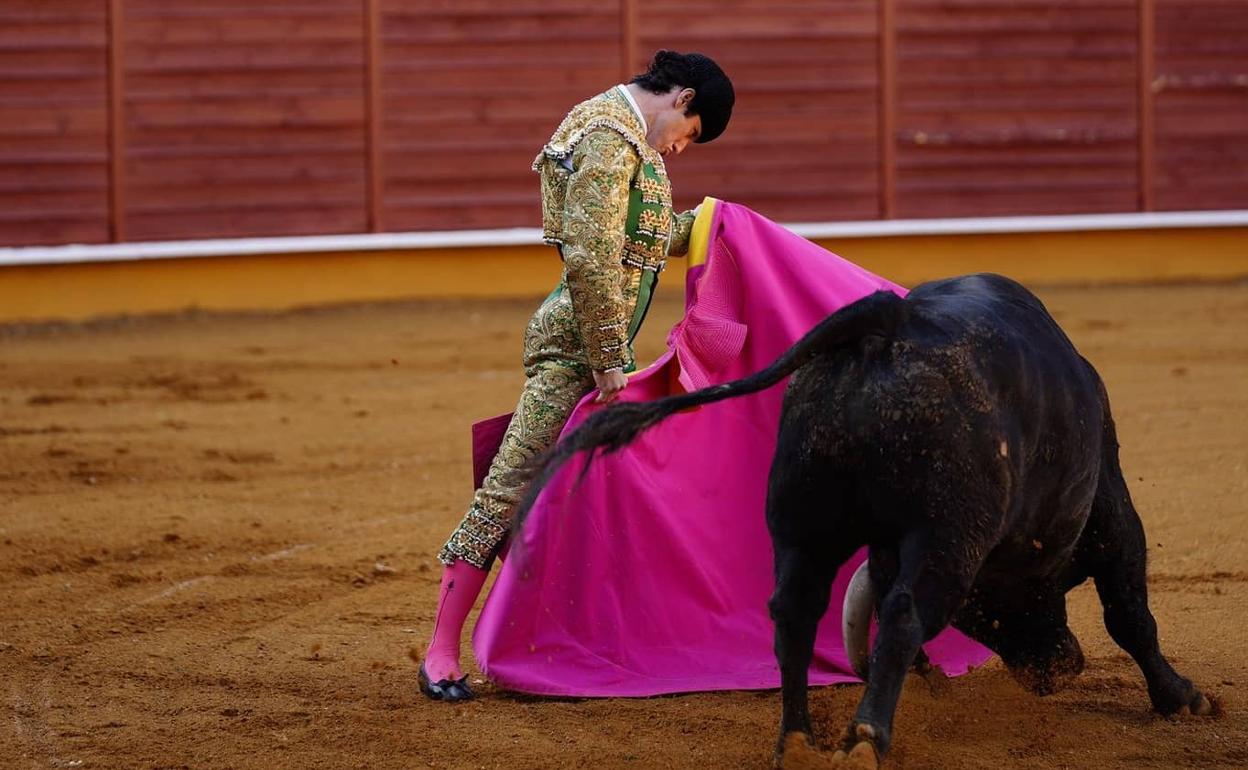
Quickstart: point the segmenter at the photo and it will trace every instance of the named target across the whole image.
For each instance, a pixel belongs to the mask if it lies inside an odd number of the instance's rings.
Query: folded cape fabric
[[[780,685],[767,602],[773,588],[771,543],[764,520],[766,483],[776,439],[783,384],[769,390],[673,415],[618,452],[596,458],[582,478],[583,457],[570,462],[542,493],[486,601],[474,634],[474,649],[484,673],[504,687],[529,693],[571,696],[643,696],[686,691],[770,688]],[[686,315],[669,333],[667,353],[631,380],[622,398],[640,402],[739,378],[764,368],[826,315],[880,288],[904,295],[905,290],[831,253],[742,206],[707,199],[694,231],[686,289]],[[857,681],[847,661],[840,632],[841,605],[848,578],[866,555],[862,551],[840,569],[819,634],[809,680],[815,684]],[[932,661],[954,676],[988,659],[990,652],[949,628],[925,647]],[[563,433],[569,432],[600,408],[589,395],[576,407]]]

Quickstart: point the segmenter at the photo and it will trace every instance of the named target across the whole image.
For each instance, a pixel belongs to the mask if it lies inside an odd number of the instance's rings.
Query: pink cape
[[[583,459],[574,460],[544,489],[485,604],[474,634],[474,648],[483,672],[504,688],[530,693],[569,696],[646,696],[676,692],[779,687],[767,601],[773,587],[771,543],[764,519],[765,492],[784,388],[778,387],[672,416],[617,453],[599,457],[578,484]],[[669,332],[667,354],[631,379],[623,399],[643,401],[736,379],[764,368],[823,317],[875,290],[906,291],[844,260],[742,206],[707,200],[699,237],[690,251],[685,317]],[[841,605],[848,578],[865,555],[862,551],[840,569],[819,634],[809,680],[814,684],[859,681],[848,664],[840,632]],[[991,653],[949,628],[925,647],[932,660],[953,676],[983,662]],[[597,409],[590,394],[577,406],[563,432],[571,431]]]

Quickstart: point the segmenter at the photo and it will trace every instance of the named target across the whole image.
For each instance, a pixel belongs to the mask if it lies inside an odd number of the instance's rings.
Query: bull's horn
[[[842,616],[842,636],[848,658],[854,672],[865,681],[869,673],[869,629],[875,603],[874,591],[868,569],[868,562],[864,561],[855,572],[850,581],[845,595]]]

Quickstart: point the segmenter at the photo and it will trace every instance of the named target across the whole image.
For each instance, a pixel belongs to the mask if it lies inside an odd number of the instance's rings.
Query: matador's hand
[[[615,400],[627,385],[628,379],[620,367],[602,371],[593,370],[592,374],[594,381],[600,392],[595,399],[595,403],[609,403]]]

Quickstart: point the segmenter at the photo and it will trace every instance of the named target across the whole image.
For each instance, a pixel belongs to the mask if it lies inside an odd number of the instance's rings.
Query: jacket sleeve
[[[600,371],[632,364],[627,342],[628,317],[622,291],[624,267],[622,263],[630,185],[639,163],[637,151],[621,136],[611,129],[599,129],[588,134],[578,143],[572,157],[573,170],[568,180],[563,222],[563,256],[573,311],[591,369]]]
[[[696,216],[696,210],[691,209],[685,212],[672,215],[669,242],[667,252],[668,256],[683,256],[687,254],[690,236]]]

